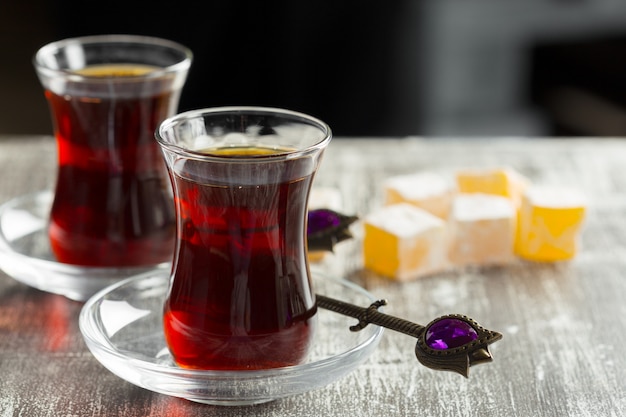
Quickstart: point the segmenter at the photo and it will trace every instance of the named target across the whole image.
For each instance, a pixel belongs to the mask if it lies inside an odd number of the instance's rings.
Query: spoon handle
[[[400,318],[385,314],[379,311],[378,308],[387,304],[386,300],[380,300],[376,301],[366,308],[358,306],[322,295],[316,295],[317,301],[317,305],[322,308],[347,316],[358,319],[358,324],[351,326],[350,330],[355,332],[364,328],[369,324],[374,324],[385,328],[403,333],[413,337],[420,337],[425,328],[421,325]]]
[[[350,330],[354,332],[361,330],[369,324],[373,324],[417,338],[415,354],[420,363],[432,369],[452,371],[468,377],[470,366],[491,361],[492,357],[489,348],[490,344],[501,339],[503,334],[486,329],[469,317],[457,314],[451,314],[440,317],[430,322],[426,327],[406,320],[382,313],[377,309],[387,304],[385,300],[374,301],[369,307],[362,307],[321,295],[316,295],[317,306],[359,320],[356,325],[350,326]]]

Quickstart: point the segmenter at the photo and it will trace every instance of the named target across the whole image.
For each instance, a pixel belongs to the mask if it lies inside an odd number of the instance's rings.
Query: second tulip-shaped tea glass
[[[45,45],[35,55],[34,64],[51,110],[58,151],[58,175],[50,217],[49,234],[52,250],[58,262],[93,267],[123,267],[148,266],[171,261],[174,241],[174,217],[171,192],[160,150],[154,139],[154,131],[163,120],[176,112],[181,91],[192,60],[191,50],[165,39],[127,35],[100,35],[68,39]]]
[[[166,341],[176,363],[184,368],[219,370],[244,370],[273,368],[298,364],[306,357],[315,329],[316,307],[306,252],[306,221],[309,190],[323,153],[331,138],[330,127],[311,116],[280,109],[245,107],[230,107],[191,111],[173,117],[162,123],[156,135],[165,157],[173,186],[177,224],[176,247],[169,289],[164,307],[164,329]]]

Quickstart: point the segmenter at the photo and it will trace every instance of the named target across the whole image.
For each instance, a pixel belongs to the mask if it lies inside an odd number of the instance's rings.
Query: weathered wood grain
[[[355,228],[356,239],[340,244],[335,255],[326,258],[319,267],[350,279],[389,301],[386,312],[424,324],[436,316],[456,312],[470,315],[489,328],[504,333],[504,339],[491,347],[495,362],[473,368],[467,380],[455,374],[434,372],[419,365],[413,355],[414,339],[387,331],[376,353],[354,373],[324,389],[254,407],[221,408],[201,405],[139,389],[109,373],[88,352],[78,330],[77,320],[81,304],[25,287],[0,272],[0,416],[311,416],[626,416],[626,183],[626,140],[618,139],[401,139],[343,139],[336,139],[328,149],[315,184],[340,188],[346,213],[362,216],[382,204],[382,180],[391,175],[424,170],[448,172],[467,167],[511,166],[537,183],[573,185],[583,189],[591,202],[583,236],[583,250],[573,262],[557,264],[534,264],[520,261],[506,267],[456,270],[403,284],[388,281],[362,269],[358,224]],[[51,137],[4,137],[0,139],[0,204],[20,194],[53,187],[56,148]]]

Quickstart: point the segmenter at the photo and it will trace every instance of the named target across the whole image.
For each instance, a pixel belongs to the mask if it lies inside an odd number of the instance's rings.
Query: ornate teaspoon
[[[491,361],[492,357],[489,351],[489,345],[501,339],[503,334],[485,329],[474,320],[466,316],[455,314],[445,315],[430,322],[426,327],[406,320],[382,313],[377,308],[387,304],[385,300],[378,300],[366,308],[355,305],[321,295],[316,295],[318,307],[358,319],[358,323],[350,327],[350,331],[358,331],[370,324],[378,325],[388,329],[398,331],[418,339],[415,351],[418,361],[423,365],[435,370],[447,370],[456,372],[468,378],[470,366]]]

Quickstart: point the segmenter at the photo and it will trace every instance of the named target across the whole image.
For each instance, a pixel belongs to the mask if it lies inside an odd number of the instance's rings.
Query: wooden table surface
[[[535,183],[577,186],[587,194],[590,204],[582,237],[583,249],[571,263],[537,264],[519,261],[505,267],[479,268],[452,271],[405,283],[390,282],[362,269],[358,224],[354,240],[340,244],[334,256],[327,257],[320,267],[357,283],[390,303],[385,311],[423,324],[446,313],[464,313],[505,336],[490,348],[495,362],[471,368],[469,380],[449,372],[436,372],[420,366],[413,355],[415,341],[401,334],[386,331],[376,352],[352,374],[322,389],[256,406],[234,408],[203,405],[155,393],[133,386],[104,369],[87,349],[76,323],[83,304],[27,287],[0,272],[0,416],[318,416],[626,416],[626,164],[626,139],[440,139],[338,138],[329,145],[315,185],[337,187],[342,193],[345,212],[362,216],[382,205],[382,180],[392,175],[428,170],[451,173],[458,168],[512,166]],[[0,203],[29,192],[50,189],[54,183],[56,159],[53,137],[0,136]]]

